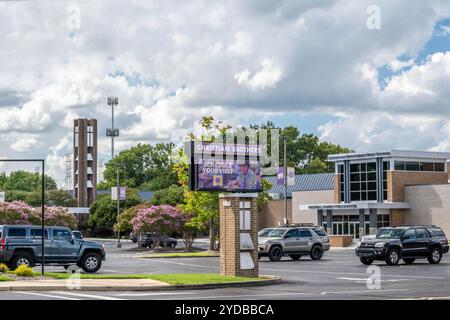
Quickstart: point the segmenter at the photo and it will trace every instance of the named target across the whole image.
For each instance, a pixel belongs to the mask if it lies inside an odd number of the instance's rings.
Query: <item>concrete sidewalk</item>
[[[156,290],[165,289],[172,286],[169,284],[149,279],[72,279],[66,280],[46,279],[44,280],[24,280],[0,282],[0,291],[39,291],[62,290],[104,291],[108,290],[127,291],[133,291]]]
[[[210,284],[196,284],[174,285],[150,279],[82,279],[60,280],[53,279],[37,280],[26,280],[8,281],[0,282],[0,291],[151,291],[174,290],[187,290],[238,287],[259,286],[277,284],[281,282],[280,277],[268,276],[260,276],[266,278],[258,280],[241,282],[212,283]]]

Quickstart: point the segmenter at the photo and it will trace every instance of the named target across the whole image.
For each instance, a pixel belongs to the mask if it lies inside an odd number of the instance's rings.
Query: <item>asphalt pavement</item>
[[[418,260],[412,265],[387,266],[382,262],[376,262],[370,267],[361,264],[352,249],[335,249],[326,253],[321,261],[313,261],[308,257],[302,257],[298,262],[285,258],[279,262],[271,262],[266,258],[261,258],[259,266],[261,275],[278,275],[284,280],[281,284],[257,287],[209,289],[167,292],[76,292],[0,292],[0,299],[29,299],[80,300],[84,299],[103,300],[138,299],[168,299],[172,300],[201,299],[240,299],[255,300],[278,299],[349,299],[353,300],[382,299],[450,299],[450,255],[445,255],[440,264],[431,266],[426,260]],[[126,241],[121,249],[116,248],[114,241],[105,241],[107,260],[99,273],[216,273],[220,270],[219,266],[220,258],[215,257],[201,258],[153,258],[149,259],[137,258],[142,252],[131,251],[133,245]],[[198,241],[195,246],[207,246],[207,242]],[[48,267],[49,271],[61,271],[61,268]]]

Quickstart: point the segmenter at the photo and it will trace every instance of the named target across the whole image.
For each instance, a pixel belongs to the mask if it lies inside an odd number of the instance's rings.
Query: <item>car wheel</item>
[[[169,247],[173,249],[177,247],[175,246],[178,245],[174,242],[171,242],[169,246]]]
[[[272,247],[269,252],[269,259],[272,261],[277,261],[281,260],[281,259],[283,255],[282,249],[278,246],[274,246],[276,247]]]
[[[88,253],[83,256],[81,266],[83,270],[87,273],[94,273],[98,271],[101,267],[102,262],[101,258],[98,254],[94,253]]]
[[[403,261],[406,262],[404,263],[409,265],[414,263],[415,259],[413,258],[404,258]]]
[[[433,248],[428,258],[429,263],[432,264],[437,264],[441,261],[442,255],[442,253],[440,249],[438,248]]]
[[[132,242],[133,243],[137,243],[137,239],[134,239],[133,237]]]
[[[301,257],[301,255],[297,254],[293,254],[289,255],[290,258],[295,261],[299,260]]]
[[[149,248],[154,249],[156,246],[154,242],[153,241],[149,243],[148,246]]]
[[[374,261],[373,259],[365,258],[366,257],[361,257],[360,260],[362,264],[367,265],[371,265]]]
[[[388,265],[397,265],[400,259],[400,255],[398,250],[396,249],[392,249],[388,251],[387,255],[385,260]]]
[[[32,255],[26,252],[16,254],[13,260],[12,267],[15,269],[21,265],[25,265],[31,267],[35,266],[34,265],[34,260]]]
[[[322,257],[324,252],[321,246],[317,245],[315,246],[313,246],[312,250],[311,248],[310,256],[312,260],[320,260]]]

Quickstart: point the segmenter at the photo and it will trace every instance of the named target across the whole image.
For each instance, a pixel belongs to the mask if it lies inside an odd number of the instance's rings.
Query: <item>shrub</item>
[[[27,277],[33,277],[34,275],[32,268],[25,265],[21,265],[16,269],[15,269],[14,273],[16,276]]]
[[[0,273],[5,273],[9,271],[9,269],[7,265],[3,263],[0,263]]]
[[[167,205],[162,205],[158,206],[153,206],[140,209],[135,217],[131,221],[134,233],[147,232],[157,232],[165,234],[169,234],[173,232],[180,232],[184,225],[185,225],[187,216],[183,214],[178,207]]]

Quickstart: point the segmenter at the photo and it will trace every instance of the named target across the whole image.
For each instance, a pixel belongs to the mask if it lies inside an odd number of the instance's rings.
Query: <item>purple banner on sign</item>
[[[126,188],[124,187],[120,187],[119,190],[119,200],[123,201],[126,200]]]
[[[277,185],[284,185],[284,167],[278,167],[277,170]]]

